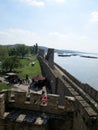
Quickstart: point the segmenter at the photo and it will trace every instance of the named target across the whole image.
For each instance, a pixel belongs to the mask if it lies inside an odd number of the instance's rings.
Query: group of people
[[[47,86],[45,84],[45,78],[40,76],[35,76],[37,77],[33,77],[32,80],[32,81],[28,89],[30,89],[36,91],[41,90],[43,86]]]
[[[25,81],[28,85],[29,82],[30,84],[29,86],[28,89],[28,93],[30,93],[30,90],[39,91],[37,90],[42,90],[41,99],[41,106],[47,106],[48,99],[47,94],[47,90],[46,86],[47,88],[46,80],[43,76],[43,80],[42,77],[38,76],[32,78],[32,82],[31,83],[30,83],[29,79],[29,76],[27,75],[26,74]]]
[[[28,88],[28,93],[30,93],[30,89],[31,90],[35,91],[42,90],[41,99],[41,106],[47,106],[47,102],[48,100],[47,96],[46,83],[46,79],[43,77],[37,76],[32,78],[32,82],[31,82],[29,87]],[[26,82],[28,83],[29,78],[27,74],[26,77]]]

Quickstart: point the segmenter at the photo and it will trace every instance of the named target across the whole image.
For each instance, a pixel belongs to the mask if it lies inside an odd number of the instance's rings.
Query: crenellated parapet
[[[18,91],[8,91],[8,99],[4,98],[5,94],[6,93],[0,94],[0,113],[1,117],[2,117],[5,111],[5,107],[7,106],[7,108],[17,108],[27,110],[41,111],[51,113],[57,114],[61,114],[64,110],[65,112],[69,111],[73,111],[74,110],[72,104],[70,104],[70,101],[66,100],[66,98],[65,96],[64,103],[64,108],[62,109],[59,108],[60,103],[59,100],[59,95],[49,94],[47,95],[48,101],[47,106],[45,106],[45,107],[41,105],[42,100],[41,99],[42,95],[37,93],[38,92],[33,92],[28,95],[27,94],[26,92]]]
[[[44,75],[47,76],[50,81],[52,90],[52,93],[57,94],[59,95],[59,99],[60,105],[61,106],[63,107],[64,103],[64,99],[65,95],[71,97],[71,96],[75,98],[74,106],[75,110],[75,113],[73,122],[74,126],[73,125],[73,130],[98,130],[98,91],[91,87],[91,86],[82,83],[65,70],[61,67],[58,65],[54,63],[54,68],[51,67],[48,62],[43,59],[40,56],[39,60],[41,64],[43,72]]]
[[[41,99],[42,95],[36,92],[27,93],[23,91],[5,90],[7,91],[1,91],[0,94],[0,130],[10,130],[17,129],[21,130],[21,128],[25,130],[29,129],[40,130],[47,130],[47,128],[48,124],[53,125],[55,129],[57,126],[57,128],[66,126],[68,129],[73,126],[72,119],[73,119],[74,111],[73,102],[74,102],[74,98],[73,97],[73,101],[69,99],[66,96],[64,99],[64,108],[58,106],[60,106],[59,101],[59,95],[51,94],[47,94],[48,101],[47,102],[47,106],[45,106],[41,105],[42,100]],[[60,125],[61,123],[61,127]],[[70,125],[67,125],[68,124]]]
[[[45,51],[43,49],[39,49],[38,56],[42,56],[40,57],[45,58]]]
[[[45,58],[48,62],[49,66],[52,68],[54,68],[54,49],[49,48],[47,54]]]
[[[52,68],[54,68],[54,49],[51,48],[50,47],[45,55],[45,51],[43,49],[39,49],[38,57],[40,57],[47,61],[48,65]]]

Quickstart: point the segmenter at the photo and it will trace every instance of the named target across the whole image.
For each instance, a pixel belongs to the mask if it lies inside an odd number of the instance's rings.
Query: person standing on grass
[[[27,73],[26,75],[26,79],[25,77],[26,83],[27,85],[29,82],[29,77]]]

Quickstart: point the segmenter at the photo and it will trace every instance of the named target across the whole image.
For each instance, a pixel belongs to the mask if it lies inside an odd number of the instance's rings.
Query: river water
[[[97,90],[98,90],[98,58],[90,58],[80,57],[80,54],[75,56],[61,57],[57,55],[59,54],[55,53],[55,55],[54,59],[55,63],[56,63],[66,70],[72,75],[77,78],[77,79],[83,83],[87,83],[91,86]],[[89,55],[93,55],[91,54],[86,54],[87,56]],[[98,57],[97,53],[95,56]]]

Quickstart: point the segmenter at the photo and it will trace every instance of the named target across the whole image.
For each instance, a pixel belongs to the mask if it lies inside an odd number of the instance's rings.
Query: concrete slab
[[[79,101],[83,101],[84,99],[80,96],[75,96],[75,98]]]
[[[90,117],[98,116],[98,114],[90,107],[86,107],[84,108]]]
[[[42,125],[43,123],[43,119],[41,117],[37,117],[34,123],[34,124],[38,125]]]
[[[90,107],[90,106],[85,100],[83,101],[79,101],[82,105],[84,107]]]
[[[23,121],[26,116],[25,114],[20,114],[16,120],[18,122],[23,122]]]

